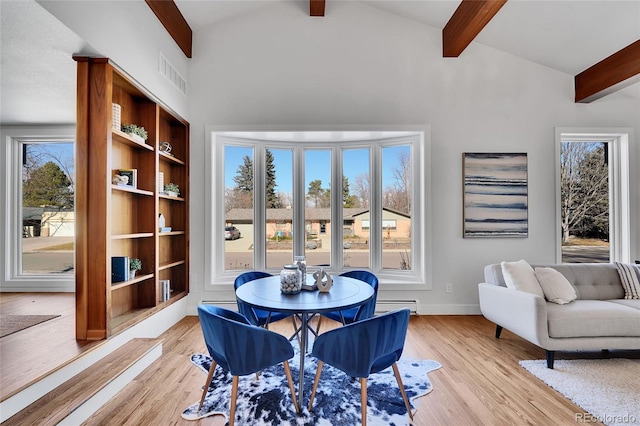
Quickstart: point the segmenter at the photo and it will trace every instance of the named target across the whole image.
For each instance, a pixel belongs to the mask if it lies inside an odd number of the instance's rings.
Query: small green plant
[[[137,135],[141,137],[145,140],[147,140],[148,136],[148,132],[146,131],[144,127],[138,126],[134,124],[126,124],[122,125],[121,129],[124,133]]]
[[[142,269],[142,263],[140,259],[136,258],[133,258],[129,260],[129,269],[132,271],[137,271],[141,269]]]
[[[179,187],[177,184],[173,183],[168,183],[164,185],[164,191],[167,192],[172,192],[178,194],[180,193]]]

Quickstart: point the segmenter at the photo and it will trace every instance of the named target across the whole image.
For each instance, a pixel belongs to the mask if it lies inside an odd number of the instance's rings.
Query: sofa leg
[[[546,354],[547,369],[548,368],[553,369],[554,367],[554,361],[555,351],[548,351],[547,349]]]
[[[503,329],[503,327],[498,325],[496,325],[495,338],[500,338],[501,333]]]
[[[603,349],[601,353],[603,359],[609,359],[610,357],[610,353],[608,349]]]

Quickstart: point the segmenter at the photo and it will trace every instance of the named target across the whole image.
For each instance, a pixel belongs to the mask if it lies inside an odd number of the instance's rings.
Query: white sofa
[[[546,350],[547,368],[553,368],[555,351],[600,350],[618,349],[629,350],[640,350],[640,299],[624,299],[625,293],[615,264],[592,264],[581,264],[531,265],[535,267],[551,267],[564,275],[575,289],[578,299],[566,304],[558,304],[549,302],[542,297],[528,292],[507,288],[500,264],[492,264],[485,267],[485,282],[479,284],[479,300],[482,314],[497,325],[495,337],[499,338],[503,327]]]

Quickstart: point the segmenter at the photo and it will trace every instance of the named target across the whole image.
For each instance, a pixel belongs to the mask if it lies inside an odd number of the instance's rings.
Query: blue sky
[[[330,150],[307,150],[305,157],[305,193],[311,181],[321,179],[323,188],[328,188],[330,180]],[[276,171],[276,192],[292,193],[292,150],[272,149]],[[345,175],[348,179],[350,184],[354,183],[358,175],[368,172],[369,164],[369,156],[366,149],[350,149],[344,151],[343,167]],[[239,165],[243,164],[243,158],[246,154],[253,158],[252,148],[246,147],[225,146],[225,153],[225,187],[230,188],[235,186],[234,178]],[[408,152],[409,146],[393,146],[384,148],[383,155],[383,181],[385,187],[393,183],[393,170],[397,165],[397,157],[400,152]]]

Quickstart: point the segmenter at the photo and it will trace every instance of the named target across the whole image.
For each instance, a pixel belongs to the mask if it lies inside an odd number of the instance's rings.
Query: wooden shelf
[[[183,231],[172,231],[168,232],[159,232],[159,235],[160,237],[169,236],[183,235],[186,233]]]
[[[115,141],[126,144],[135,148],[144,149],[151,151],[155,149],[150,145],[144,142],[140,142],[129,135],[119,130],[112,128],[112,139]]]
[[[167,154],[163,152],[159,152],[159,159],[165,161],[181,165],[187,164],[183,161],[170,154]]]
[[[185,264],[185,261],[183,260],[182,260],[174,262],[166,263],[159,265],[159,270],[164,270],[168,269],[181,265]]]
[[[112,183],[112,190],[114,190],[132,193],[140,195],[150,196],[154,196],[153,192],[136,188],[126,185],[113,185]]]
[[[177,196],[179,197],[170,196],[165,194],[159,194],[159,198],[168,200],[175,201],[184,202],[185,200],[185,198],[181,197]]]
[[[189,123],[161,104],[154,96],[105,58],[74,57],[77,61],[77,97],[78,113],[76,123],[77,166],[76,171],[76,295],[76,336],[78,340],[95,340],[107,338],[148,317],[188,294],[189,284]],[[127,281],[112,283],[112,257],[140,258],[145,273]],[[142,142],[112,126],[112,104],[120,105],[120,125],[133,124],[144,127],[148,134],[147,140]],[[135,170],[135,187],[114,185],[112,179],[117,170]],[[158,178],[161,172],[165,182],[175,182],[180,188],[180,198],[159,193]],[[169,301],[163,301],[160,280],[168,280],[173,291]],[[165,233],[158,232],[158,218],[161,213],[166,217],[167,224],[177,230]],[[171,154],[157,151],[161,141],[171,141]]]
[[[124,234],[112,235],[111,239],[115,240],[124,239],[130,239],[149,238],[154,237],[154,233],[134,233],[130,234]]]
[[[146,275],[141,275],[137,276],[133,279],[121,282],[113,283],[111,286],[111,291],[121,288],[136,284],[137,283],[141,282],[154,277],[154,274],[144,274]]]

